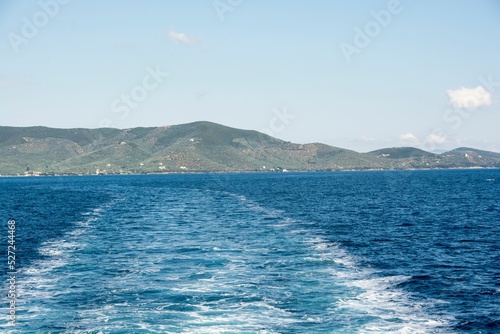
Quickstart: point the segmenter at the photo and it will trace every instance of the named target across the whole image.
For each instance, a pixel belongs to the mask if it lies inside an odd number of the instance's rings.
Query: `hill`
[[[94,129],[57,129],[45,127],[0,127],[0,175],[106,174],[127,173],[196,172],[243,171],[320,170],[438,168],[479,167],[500,167],[500,154],[467,148],[461,148],[441,154],[434,154],[414,148],[388,148],[366,153],[362,153],[318,143],[306,144],[294,144],[254,131],[237,129],[210,122],[196,122],[186,124],[158,127],[141,127],[121,130],[108,128]]]

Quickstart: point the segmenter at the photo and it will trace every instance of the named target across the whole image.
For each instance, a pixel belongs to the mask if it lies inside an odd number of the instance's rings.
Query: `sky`
[[[45,126],[61,128],[79,128],[161,126],[206,120],[237,128],[261,131],[281,139],[298,143],[320,142],[361,152],[396,146],[410,146],[437,152],[464,146],[500,152],[500,0],[388,0],[331,0],[294,1],[236,0],[135,0],[22,0],[0,0],[0,126]]]

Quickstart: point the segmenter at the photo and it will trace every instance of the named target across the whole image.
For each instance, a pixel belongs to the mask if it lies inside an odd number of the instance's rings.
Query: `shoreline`
[[[478,166],[474,167],[456,167],[434,168],[419,168],[397,169],[353,169],[331,170],[297,170],[275,171],[262,171],[257,170],[249,171],[206,171],[174,172],[176,171],[168,172],[133,173],[107,173],[93,174],[73,173],[51,174],[45,174],[35,175],[31,174],[23,175],[19,174],[15,175],[0,175],[0,178],[15,178],[38,177],[74,177],[97,176],[125,176],[129,175],[131,176],[154,175],[198,175],[205,174],[203,175],[214,174],[249,174],[253,173],[266,174],[309,173],[348,172],[378,172],[409,171],[439,171],[466,170],[491,170],[500,169],[500,167],[485,167]]]

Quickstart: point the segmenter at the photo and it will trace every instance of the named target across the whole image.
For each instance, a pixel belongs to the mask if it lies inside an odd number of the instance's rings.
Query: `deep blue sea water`
[[[445,170],[427,171],[227,174],[0,178],[0,214],[5,268],[2,272],[0,329],[1,333],[500,333],[500,170]],[[17,318],[16,327],[8,327],[7,221],[10,217],[16,220]]]

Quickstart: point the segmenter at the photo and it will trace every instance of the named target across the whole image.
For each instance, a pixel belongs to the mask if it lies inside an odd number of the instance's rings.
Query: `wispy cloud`
[[[435,134],[431,134],[426,137],[426,141],[429,143],[436,144],[442,144],[446,143],[447,139],[445,135]]]
[[[191,36],[184,33],[177,32],[171,29],[167,31],[167,35],[169,39],[176,43],[179,43],[187,45],[199,45],[204,46],[204,42],[202,39]]]
[[[411,133],[408,133],[400,135],[400,139],[406,142],[414,143],[418,142],[418,138],[413,134]]]
[[[365,142],[373,142],[377,141],[377,139],[373,137],[371,137],[363,136],[359,138],[360,141]]]
[[[475,109],[480,107],[489,106],[493,104],[493,98],[491,93],[482,86],[478,86],[475,88],[468,88],[462,87],[458,89],[454,90],[446,90],[449,98],[449,102],[452,106],[456,108]]]

